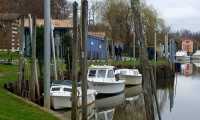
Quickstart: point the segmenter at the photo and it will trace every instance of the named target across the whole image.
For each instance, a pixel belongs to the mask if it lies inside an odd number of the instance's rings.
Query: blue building
[[[87,47],[88,59],[106,59],[107,57],[108,52],[107,42],[105,35],[105,32],[89,32],[88,35],[87,43]],[[68,33],[71,35],[72,35],[73,30],[73,26],[71,22],[71,20],[53,20],[54,28],[54,34],[55,46],[55,50],[57,57],[61,58],[68,52],[66,46],[63,45],[62,42],[64,39],[65,34]],[[30,31],[28,27],[28,22],[26,19],[25,30],[25,39],[24,46],[26,46],[25,49],[26,56],[31,56],[31,46],[30,35]],[[44,21],[42,19],[38,19],[36,20],[37,26],[42,26],[44,25]]]
[[[87,45],[88,59],[106,59],[108,54],[107,40],[105,38],[105,33],[99,32],[97,33],[93,32],[89,32],[88,36]]]

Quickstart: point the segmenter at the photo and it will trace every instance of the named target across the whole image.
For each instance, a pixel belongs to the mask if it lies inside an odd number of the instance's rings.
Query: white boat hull
[[[54,110],[55,109],[59,109],[70,108],[72,107],[71,96],[51,96],[51,104]],[[94,103],[95,101],[95,95],[93,94],[88,94],[87,99],[87,103],[88,105]],[[78,98],[78,106],[79,108],[82,104],[82,100],[80,96]]]
[[[185,62],[190,61],[190,56],[176,56],[176,62]]]
[[[114,82],[98,82],[88,81],[89,87],[91,89],[93,89],[97,91],[97,94],[115,94],[123,92],[125,88],[125,81],[121,80]]]
[[[193,55],[191,58],[193,61],[198,60],[196,61],[200,60],[200,55]]]
[[[119,75],[119,79],[121,79],[125,80],[125,84],[128,85],[141,85],[142,83],[142,76],[138,76],[124,75]]]

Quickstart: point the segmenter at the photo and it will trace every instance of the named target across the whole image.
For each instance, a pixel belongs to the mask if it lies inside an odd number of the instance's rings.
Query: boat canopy
[[[198,50],[192,55],[196,56],[200,56],[200,50]]]
[[[178,51],[177,53],[176,51],[176,56],[187,56],[187,52],[185,51]]]

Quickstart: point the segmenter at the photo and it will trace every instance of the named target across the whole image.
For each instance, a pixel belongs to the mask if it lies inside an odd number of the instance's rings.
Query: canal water
[[[199,105],[200,99],[200,94],[199,96],[200,90],[200,64],[193,64],[187,63],[189,64],[182,64],[180,69],[178,73],[175,74],[174,82],[173,80],[169,82],[164,86],[158,89],[157,93],[159,97],[160,108],[162,115],[162,120],[199,120],[200,118],[200,103]]]
[[[200,65],[196,64],[197,65],[191,64],[181,64],[180,67],[179,72],[175,73],[175,77],[170,79],[163,79],[157,80],[157,94],[159,107],[161,114],[162,120],[200,120],[200,103],[199,105],[200,99]],[[143,93],[142,86],[133,86],[131,87],[126,87],[125,92],[114,96],[98,96],[96,102],[88,107],[88,119],[91,120],[146,120],[145,106]],[[70,120],[70,116],[71,114],[70,110],[62,110],[57,112],[63,116],[64,120]],[[157,120],[157,112],[154,113]],[[155,110],[156,111],[156,107]]]

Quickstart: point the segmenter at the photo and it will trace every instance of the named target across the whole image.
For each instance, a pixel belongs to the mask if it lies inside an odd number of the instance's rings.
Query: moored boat
[[[176,52],[176,62],[189,62],[190,60],[190,56],[188,56],[186,51],[180,51]]]
[[[123,92],[125,88],[125,81],[123,80],[118,80],[115,78],[114,67],[115,66],[90,66],[88,70],[88,74],[87,76],[88,80],[89,88],[92,89],[96,90],[98,94],[117,94]]]
[[[142,84],[142,75],[140,74],[138,69],[119,69],[115,71],[115,74],[120,78],[118,79],[122,79],[125,80],[125,84],[128,85],[138,85]]]
[[[72,87],[71,82],[67,82],[69,83],[64,85],[54,84],[52,85],[50,91],[51,101],[51,105],[54,109],[58,109],[71,108],[72,106],[72,95],[71,97],[72,93]],[[88,105],[93,103],[95,102],[95,98],[96,92],[95,90],[88,89],[87,92],[87,103]],[[82,104],[82,95],[81,88],[79,87],[77,87],[78,105],[79,108]],[[64,83],[66,83],[65,81]]]
[[[191,58],[193,60],[191,61],[200,62],[200,50],[197,50],[192,56]]]

